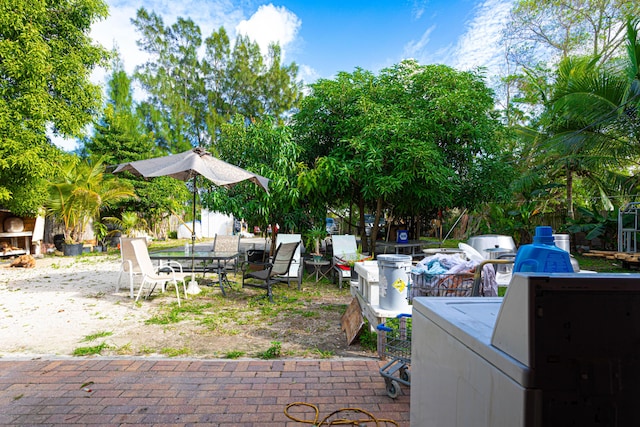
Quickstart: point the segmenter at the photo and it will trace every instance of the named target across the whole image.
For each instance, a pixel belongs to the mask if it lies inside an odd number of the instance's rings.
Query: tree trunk
[[[360,195],[358,198],[359,217],[359,221],[361,233],[360,236],[361,240],[362,250],[365,253],[370,253],[369,246],[366,234],[365,225],[364,211],[365,207],[364,205],[364,201]]]
[[[371,252],[372,254],[376,253],[376,243],[379,227],[380,218],[382,211],[383,201],[380,196],[377,200],[376,212],[374,217],[374,221],[371,232]]]
[[[566,185],[567,207],[567,214],[570,219],[575,219],[573,205],[572,187],[573,181],[573,173],[569,165],[567,165],[566,178],[567,182]]]

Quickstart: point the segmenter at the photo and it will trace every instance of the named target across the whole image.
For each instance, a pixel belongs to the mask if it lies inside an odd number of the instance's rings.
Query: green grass
[[[171,348],[165,348],[161,349],[160,353],[168,357],[172,357],[185,356],[191,354],[191,350],[188,348],[184,347],[179,349]]]
[[[199,353],[228,358],[247,357],[277,358],[282,357],[333,357],[333,353],[317,343],[317,332],[340,328],[340,319],[352,297],[348,287],[340,288],[329,280],[324,280],[317,283],[312,279],[303,281],[300,291],[297,284],[278,283],[273,287],[274,303],[270,303],[263,289],[241,288],[242,277],[240,273],[228,275],[233,283],[232,289],[225,288],[226,296],[221,295],[216,275],[199,278],[201,293],[182,298],[180,308],[173,292],[156,292],[147,300],[141,300],[136,303],[124,300],[123,304],[131,304],[133,308],[153,304],[153,309],[145,321],[145,325],[153,326],[158,333],[165,331],[178,334],[177,340],[171,343],[175,348],[162,348],[168,344],[144,344],[133,341],[122,346],[118,346],[102,343],[112,332],[100,331],[87,336],[82,340],[92,346],[76,348],[73,355],[84,356],[101,354],[126,355],[162,354],[171,357]],[[243,346],[238,345],[244,335],[255,340],[255,345],[245,354]],[[204,341],[211,339],[215,344],[210,347],[196,346],[200,335]],[[97,257],[88,258],[80,262],[97,262]],[[177,246],[175,241],[161,243],[169,246]],[[102,257],[117,257],[118,253],[114,252]],[[226,343],[224,337],[231,337]],[[94,316],[102,315],[96,312]]]
[[[73,350],[73,356],[86,356],[100,354],[104,350],[111,348],[107,343],[102,343],[96,346],[80,347]]]
[[[257,354],[257,358],[268,360],[277,358],[281,356],[282,352],[282,347],[281,343],[277,341],[273,341],[268,349]]]
[[[578,262],[581,270],[590,270],[598,272],[619,273],[628,273],[634,271],[622,267],[622,260],[609,260],[605,258],[597,257],[587,257],[576,253],[574,256]]]
[[[371,330],[369,323],[365,318],[365,323],[359,337],[359,341],[363,348],[373,352],[377,352],[377,333]]]
[[[252,288],[241,288],[241,274],[231,275],[230,279],[235,282],[231,289],[225,288],[227,295],[222,297],[214,277],[199,280],[202,293],[181,300],[183,305],[178,306],[173,295],[156,293],[151,297],[161,303],[145,324],[179,328],[182,324],[199,325],[198,333],[207,336],[236,336],[245,334],[266,338],[273,344],[265,350],[252,352],[251,357],[258,357],[267,359],[281,357],[285,354],[281,342],[296,342],[297,338],[310,334],[319,329],[325,330],[339,325],[340,319],[351,299],[348,288],[339,289],[337,285],[328,281],[319,283],[303,281],[302,290],[298,290],[297,285],[278,284],[274,286],[274,303],[270,303],[264,290]],[[294,345],[295,350],[287,350],[294,356],[331,357],[331,352],[319,351],[316,343],[307,347]],[[245,354],[236,354],[233,348],[210,349],[221,358],[226,354],[228,358],[240,357]],[[131,348],[131,353],[145,354],[145,349]],[[146,352],[161,352],[161,349],[146,349]]]
[[[113,332],[104,331],[93,334],[85,336],[81,341],[82,342],[89,342],[94,341],[99,338],[107,337],[113,335]]]
[[[177,302],[173,302],[167,305],[168,309],[163,310],[155,316],[145,321],[145,323],[150,324],[164,325],[178,323],[187,318],[202,315],[214,305],[210,302],[203,301],[192,299],[182,300],[182,305],[178,306]]]
[[[243,351],[230,351],[225,354],[225,358],[230,359],[237,359],[244,356],[246,353]]]
[[[315,349],[314,352],[316,354],[321,358],[323,359],[327,359],[333,357],[335,352],[328,350]]]

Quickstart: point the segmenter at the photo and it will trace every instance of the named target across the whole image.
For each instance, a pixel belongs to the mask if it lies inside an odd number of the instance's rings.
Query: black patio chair
[[[243,279],[242,286],[261,288],[267,290],[267,296],[270,302],[273,302],[272,289],[272,284],[278,282],[278,277],[287,275],[291,264],[295,255],[297,247],[300,245],[300,241],[286,243],[281,243],[277,248],[272,261],[266,264],[264,269],[256,271],[251,271],[243,273]],[[254,279],[265,283],[258,283],[246,282],[246,279]]]

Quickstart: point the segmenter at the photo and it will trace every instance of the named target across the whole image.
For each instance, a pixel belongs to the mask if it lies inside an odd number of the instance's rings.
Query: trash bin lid
[[[391,254],[382,254],[377,256],[378,263],[387,265],[388,264],[402,264],[407,263],[411,264],[412,260],[411,255]]]

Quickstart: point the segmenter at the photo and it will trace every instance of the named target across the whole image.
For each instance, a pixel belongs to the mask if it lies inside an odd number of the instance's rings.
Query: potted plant
[[[357,248],[356,254],[345,258],[341,258],[341,263],[349,267],[350,269],[351,279],[358,281],[358,274],[354,267],[356,263],[365,261],[373,259],[372,255],[366,256],[362,254],[362,249],[360,245]]]
[[[92,225],[94,234],[96,241],[96,246],[93,248],[98,252],[106,251],[107,246],[105,240],[109,232],[108,226],[104,223],[99,221],[94,221]]]
[[[147,223],[145,219],[140,217],[136,212],[127,211],[122,213],[120,218],[116,217],[106,217],[102,219],[116,228],[109,232],[108,236],[113,237],[119,237],[120,235],[130,237],[136,237],[134,236],[145,234],[147,229]]]
[[[48,195],[45,205],[48,216],[54,217],[62,223],[64,236],[63,253],[67,255],[78,255],[82,253],[84,232],[91,219],[99,216],[101,207],[135,195],[132,186],[117,179],[111,175],[105,175],[103,162],[99,160],[92,164],[88,160],[80,161],[77,157],[69,155],[57,174],[48,183]]]
[[[306,243],[307,247],[313,247],[315,251],[311,253],[311,254],[316,262],[322,259],[322,255],[320,251],[320,241],[327,236],[327,232],[325,227],[314,227],[306,233]]]

